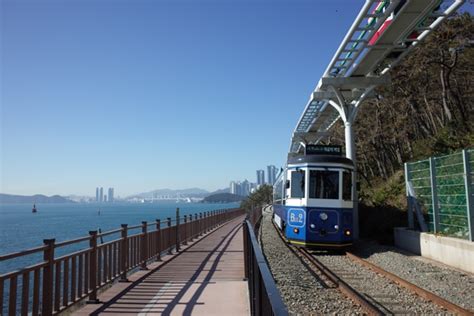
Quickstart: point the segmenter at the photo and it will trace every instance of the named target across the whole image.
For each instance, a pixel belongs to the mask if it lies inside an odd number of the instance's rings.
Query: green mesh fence
[[[468,218],[469,214],[465,180],[465,169],[462,152],[433,158],[432,162],[435,175],[435,181],[431,180],[430,160],[428,159],[408,164],[408,176],[411,181],[416,194],[417,199],[427,217],[427,222],[429,230],[444,235],[466,239],[469,239],[469,229]],[[474,148],[468,151],[470,170],[474,170]],[[471,171],[467,179],[474,190],[474,177]],[[435,206],[437,206],[438,212],[438,229],[435,228]],[[435,195],[436,199],[433,202],[433,192],[432,183],[435,183]]]

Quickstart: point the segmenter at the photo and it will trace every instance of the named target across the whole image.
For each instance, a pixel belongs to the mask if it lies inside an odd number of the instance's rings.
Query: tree
[[[273,197],[273,187],[270,185],[268,185],[264,184],[266,185],[261,185],[255,192],[250,194],[246,199],[242,201],[241,206],[241,208],[248,210],[250,210],[256,207],[263,207],[264,205],[272,203]]]

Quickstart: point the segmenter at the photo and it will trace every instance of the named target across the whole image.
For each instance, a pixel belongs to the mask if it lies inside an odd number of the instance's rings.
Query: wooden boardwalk
[[[130,282],[114,284],[111,288],[99,295],[100,304],[89,304],[78,310],[72,315],[97,315],[101,314],[136,315],[250,315],[247,283],[244,279],[243,237],[242,224],[243,216],[226,223],[221,227],[192,243],[183,246],[178,254],[163,257],[163,262],[152,263],[148,266],[150,270],[136,272],[128,278]]]

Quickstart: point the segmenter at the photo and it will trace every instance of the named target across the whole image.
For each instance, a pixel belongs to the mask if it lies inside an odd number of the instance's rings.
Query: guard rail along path
[[[43,253],[43,260],[25,268],[0,275],[0,311],[2,315],[52,315],[60,313],[79,301],[87,299],[87,303],[97,303],[98,290],[116,281],[126,282],[129,274],[138,269],[147,269],[147,264],[154,261],[160,261],[162,255],[166,252],[171,254],[173,250],[179,251],[180,246],[225,222],[244,214],[245,210],[237,209],[220,210],[203,212],[181,217],[177,208],[175,219],[169,218],[162,222],[159,218],[153,222],[144,222],[140,225],[132,226],[123,223],[119,229],[100,233],[91,230],[88,236],[56,243],[54,239],[45,239],[42,246],[0,256],[0,263],[33,254]],[[55,256],[55,252],[58,248],[78,244],[88,242],[86,248],[59,257]],[[119,235],[115,239],[99,244],[98,240],[115,235]],[[140,232],[130,234],[134,230]]]
[[[251,315],[273,315],[284,316],[288,315],[287,309],[282,299],[261,249],[255,234],[262,216],[262,209],[255,209],[249,212],[246,220],[243,226],[244,230],[244,246],[245,276],[248,280]]]

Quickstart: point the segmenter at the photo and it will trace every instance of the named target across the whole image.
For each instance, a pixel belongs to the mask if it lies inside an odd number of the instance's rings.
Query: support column
[[[408,225],[409,229],[414,230],[414,225],[413,206],[413,198],[410,193],[409,190],[409,185],[408,185],[411,180],[410,168],[408,163],[404,163],[405,179],[406,188],[407,204]]]
[[[356,150],[352,122],[348,121],[344,121],[345,131],[345,137],[346,157],[352,160],[354,164],[354,170],[352,176],[352,186],[353,208],[353,238],[358,240],[359,236],[359,224],[358,203],[357,180],[357,169]]]
[[[469,153],[465,148],[462,152],[463,157],[464,173],[465,188],[466,194],[467,214],[469,234],[469,240],[474,242],[474,202],[472,189],[471,185],[471,181],[472,177],[471,175],[472,171],[470,165],[470,158]]]

